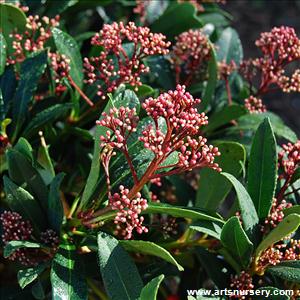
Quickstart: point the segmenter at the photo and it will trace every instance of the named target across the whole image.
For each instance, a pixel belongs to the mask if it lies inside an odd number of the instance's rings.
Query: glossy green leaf
[[[13,104],[13,115],[14,133],[13,137],[16,137],[28,114],[28,109],[33,96],[38,84],[38,82],[46,67],[47,61],[47,55],[46,50],[36,55],[27,59],[21,64],[20,79],[15,96]]]
[[[14,150],[16,150],[21,154],[27,158],[32,164],[34,160],[33,155],[33,150],[30,143],[29,144],[28,140],[22,137],[21,137],[15,145],[14,148]]]
[[[244,268],[246,268],[250,260],[253,249],[253,245],[251,241],[250,241],[242,227],[238,217],[233,216],[224,225],[222,229],[221,236],[221,241],[223,245],[235,258]]]
[[[58,233],[60,233],[62,223],[64,215],[64,213],[62,201],[60,195],[60,186],[62,181],[64,177],[64,173],[59,173],[53,180],[50,185],[49,193],[48,198],[48,211],[47,209],[48,219],[50,224],[52,229],[53,229]]]
[[[243,51],[240,39],[239,38],[238,33],[233,28],[229,27],[222,31],[222,32],[220,36],[215,45],[216,45],[216,49],[218,61],[224,61],[228,64],[232,61],[233,61],[238,65],[239,65],[243,58]]]
[[[198,183],[198,187],[196,197],[196,206],[198,207],[215,211],[224,200],[229,193],[232,188],[232,186],[229,181],[216,171],[209,168],[205,168],[200,171],[200,178]],[[237,177],[240,175],[244,162],[245,164],[246,154],[245,148],[241,144],[233,142],[221,142],[215,144],[219,149],[221,156],[217,157],[215,161],[219,164],[223,171],[231,174]]]
[[[299,214],[300,216],[300,205],[293,205],[292,207],[284,209],[283,212],[285,216],[287,216],[294,213],[297,214]]]
[[[6,68],[5,72],[0,76],[0,87],[2,94],[4,105],[4,107],[0,110],[3,110],[4,114],[6,114],[10,105],[11,105],[13,99],[15,94],[17,84],[17,80],[16,80],[13,68],[11,66]]]
[[[203,128],[203,132],[208,133],[206,132],[211,132],[218,128],[222,126],[227,125],[231,122],[229,121],[235,120],[244,115],[248,113],[245,107],[241,105],[237,105],[235,104],[230,106],[226,106],[219,111],[215,113],[209,118],[209,122],[208,125]]]
[[[10,36],[11,32],[12,33],[16,28],[20,34],[21,33],[25,30],[26,20],[26,16],[23,11],[19,8],[13,5],[5,3],[0,3],[0,11],[1,29],[8,46],[8,53],[11,54],[15,51],[12,47],[12,40]]]
[[[31,137],[44,127],[46,124],[51,123],[55,121],[65,115],[72,105],[68,103],[64,103],[66,104],[57,104],[46,109],[42,111],[32,118],[32,119],[26,127],[23,132],[23,136],[27,137]]]
[[[158,213],[167,214],[173,216],[173,217],[186,218],[194,220],[204,220],[215,221],[223,224],[223,220],[215,216],[208,214],[202,210],[195,208],[188,208],[175,206],[163,203],[149,203],[147,209],[143,212],[146,213]]]
[[[18,151],[13,148],[7,151],[6,154],[8,165],[9,176],[16,184],[24,186],[27,191],[37,199],[46,212],[47,206],[47,199],[48,193],[47,188],[42,178],[37,170],[27,158],[22,154]]]
[[[0,33],[0,75],[2,75],[5,69],[6,63],[7,50],[7,46],[6,41],[2,33]]]
[[[236,192],[243,222],[243,226],[246,232],[250,239],[251,241],[254,236],[255,234],[255,230],[259,221],[257,213],[254,205],[250,196],[243,185],[233,176],[230,174],[224,172],[220,173],[229,180],[233,186]]]
[[[184,271],[183,267],[179,264],[177,262],[173,256],[166,250],[160,246],[154,243],[149,241],[135,240],[122,240],[124,241],[120,241],[120,243],[123,247],[125,250],[154,256],[159,257],[170,263],[174,265],[178,268],[179,271]]]
[[[98,254],[100,269],[105,288],[111,300],[133,300],[138,299],[143,288],[143,284],[137,269],[129,256],[116,239],[106,233],[100,232],[97,239],[98,245]]]
[[[258,128],[254,137],[250,154],[248,170],[248,192],[253,201],[259,218],[266,218],[268,215],[271,208],[276,186],[277,176],[277,160],[276,141],[269,118],[266,118]]]
[[[82,268],[81,263],[77,254],[75,245],[69,243],[66,241],[60,245],[59,249],[54,258],[52,262],[52,265],[50,277],[52,288],[52,300],[83,300],[87,299],[87,287],[84,273]]]
[[[298,167],[294,173],[291,179],[291,183],[293,183],[299,180],[300,178],[300,167]]]
[[[297,283],[300,283],[300,271],[299,273],[300,266],[300,261],[296,260],[297,261],[285,261],[275,266],[271,266],[266,270],[273,275],[285,280]]]
[[[9,179],[8,177],[4,176],[3,180],[4,184],[4,190],[6,194],[6,201],[11,210],[17,212],[22,215],[25,220],[29,220],[34,228],[37,232],[41,231],[46,228],[46,217],[38,203],[30,193],[21,187],[18,186]]]
[[[175,3],[177,4],[170,5],[166,11],[152,24],[151,28],[153,32],[157,32],[165,34],[169,39],[173,39],[177,35],[192,28],[198,28],[202,27],[202,23],[197,16],[197,11],[195,6],[189,3]]]
[[[220,238],[222,227],[220,224],[220,223],[213,222],[205,220],[199,220],[201,221],[196,221],[192,223],[189,227],[190,228],[198,232],[199,232],[210,235],[211,236],[219,240],[220,240]]]
[[[261,253],[275,243],[281,240],[291,234],[295,232],[298,228],[300,224],[300,215],[292,213],[284,218],[283,221],[278,224],[263,240],[258,246],[256,250],[256,258],[258,259]]]
[[[45,270],[46,266],[45,264],[40,264],[40,265],[33,267],[19,270],[17,275],[19,284],[22,289],[26,287],[27,285],[31,283],[36,279],[37,279],[40,274]]]
[[[218,69],[217,62],[216,53],[212,45],[211,51],[211,55],[210,59],[208,63],[208,77],[207,84],[206,84],[202,98],[202,103],[201,101],[200,107],[202,110],[206,110],[208,106],[211,102],[214,96],[215,90],[217,84],[218,74]]]
[[[86,183],[81,200],[80,204],[80,208],[84,207],[88,203],[92,196],[94,192],[99,181],[101,175],[100,170],[100,149],[101,151],[100,142],[100,136],[105,134],[108,128],[100,126],[97,126],[94,136],[94,146],[93,157],[91,167]],[[104,110],[104,112],[108,113],[110,109],[114,107],[118,108],[122,106],[132,108],[136,108],[138,114],[140,107],[140,103],[134,92],[130,90],[126,90],[115,97],[110,99]],[[100,120],[103,119],[101,115]]]
[[[159,287],[164,278],[164,275],[160,275],[154,278],[143,287],[139,300],[156,300]]]
[[[12,254],[17,250],[21,248],[40,248],[41,246],[40,244],[31,242],[25,241],[14,240],[7,243],[4,247],[3,256],[6,258],[10,256]]]
[[[83,84],[83,71],[82,60],[80,52],[76,41],[68,34],[64,32],[57,28],[53,28],[52,31],[54,41],[59,53],[66,56],[70,61],[70,75],[73,80],[76,84],[77,86],[81,88]]]

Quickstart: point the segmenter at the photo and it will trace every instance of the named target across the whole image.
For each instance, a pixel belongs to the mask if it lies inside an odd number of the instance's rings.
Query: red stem
[[[225,85],[228,98],[228,105],[231,106],[232,104],[232,98],[230,86],[228,78],[226,78],[225,81]]]
[[[133,177],[134,182],[135,186],[138,182],[138,179],[137,174],[134,167],[132,163],[132,161],[130,157],[128,151],[127,146],[125,143],[125,148],[123,152],[129,166]]]

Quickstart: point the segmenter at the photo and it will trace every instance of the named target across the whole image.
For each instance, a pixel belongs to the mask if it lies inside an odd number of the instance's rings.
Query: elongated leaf
[[[258,246],[256,250],[256,255],[257,259],[258,259],[261,253],[275,243],[281,240],[291,234],[297,230],[300,224],[300,215],[296,214],[291,214],[289,215],[283,219],[283,221],[278,224],[277,227],[272,230],[264,239]]]
[[[147,209],[143,212],[146,213],[159,213],[166,214],[170,215],[174,217],[187,218],[194,220],[204,220],[215,221],[221,223],[225,222],[221,219],[215,216],[210,215],[196,208],[189,208],[181,207],[170,205],[163,203],[149,203]]]
[[[218,128],[227,124],[229,124],[230,121],[235,120],[244,115],[248,113],[245,107],[241,105],[237,105],[235,104],[230,106],[226,106],[221,110],[212,115],[213,116],[209,118],[209,122],[208,125],[203,128],[203,132],[209,132],[213,131]]]
[[[16,145],[14,146],[14,150],[16,150],[21,154],[27,158],[29,162],[33,163],[34,160],[33,155],[33,150],[30,143],[25,138],[21,137],[18,141]]]
[[[55,121],[64,115],[71,108],[71,104],[65,103],[67,104],[57,104],[48,108],[41,112],[36,115],[25,128],[23,134],[23,136],[30,137],[34,134],[41,130],[43,126],[47,124]]]
[[[76,253],[76,247],[65,240],[64,244],[60,245],[58,252],[56,254],[52,263],[51,273],[50,276],[52,288],[52,300],[83,300],[87,299],[87,289],[85,277],[82,268],[79,258]]]
[[[97,126],[94,137],[94,149],[92,162],[90,171],[83,193],[80,204],[80,208],[84,207],[88,203],[96,188],[97,183],[99,182],[100,175],[100,136],[105,134],[107,127]],[[114,98],[110,99],[104,110],[104,112],[108,113],[110,109],[114,107],[118,108],[122,106],[132,108],[136,108],[138,114],[140,107],[140,103],[134,92],[129,90],[125,90],[125,91],[121,93]],[[101,115],[100,119],[103,117]]]
[[[41,231],[46,228],[46,217],[41,209],[41,208],[37,202],[31,194],[21,187],[18,186],[11,181],[8,177],[4,176],[3,183],[4,181],[4,188],[6,195],[6,201],[11,210],[15,211],[22,215],[25,220],[29,220],[37,232]]]
[[[27,59],[23,62],[21,66],[20,79],[14,100],[13,107],[13,122],[15,130],[13,136],[16,137],[27,116],[28,112],[29,105],[32,99],[38,84],[38,82],[46,67],[47,61],[47,55],[46,51],[44,51],[32,57]]]
[[[158,275],[160,276],[156,277],[149,282],[147,284],[142,290],[139,300],[156,300],[159,287],[164,278],[164,275]]]
[[[200,178],[199,180],[196,198],[196,206],[202,208],[207,209],[213,211],[217,210],[219,206],[224,200],[232,188],[232,186],[225,177],[216,171],[209,168],[205,168],[200,171]],[[223,142],[214,144],[220,149],[221,156],[217,157],[215,161],[217,162],[222,169],[223,172],[229,173],[237,177],[239,176],[242,170],[243,165],[246,159],[246,152],[244,146],[238,143],[232,142]]]
[[[268,215],[271,208],[276,186],[277,174],[277,160],[276,141],[269,118],[266,118],[259,127],[254,137],[249,160],[248,175],[248,192],[253,201],[259,218],[266,218]]]
[[[215,50],[214,49],[212,45],[211,52],[211,56],[208,65],[208,79],[204,92],[200,106],[202,110],[206,110],[206,109],[211,102],[213,98],[217,82],[218,70],[216,54]]]
[[[196,7],[189,3],[179,3],[169,6],[168,8],[151,26],[152,31],[161,33],[165,34],[168,38],[173,39],[177,35],[192,28],[198,28],[202,27],[202,23],[197,16],[197,12]]]
[[[197,221],[192,223],[189,227],[190,228],[194,230],[202,233],[207,234],[211,236],[216,238],[216,239],[220,240],[220,236],[222,228],[222,226],[218,223],[205,220],[200,220],[202,221]]]
[[[234,61],[238,66],[243,58],[243,51],[242,47],[241,42],[237,33],[233,28],[228,27],[222,32],[220,37],[219,38],[216,43],[216,48],[218,61],[224,61],[228,64],[232,61]]]
[[[60,190],[59,188],[62,181],[64,177],[64,173],[59,173],[53,180],[50,185],[50,188],[48,198],[48,219],[51,226],[59,235],[63,219],[64,214],[63,207],[60,195]]]
[[[45,264],[40,264],[38,266],[20,270],[18,272],[18,276],[17,274],[19,284],[22,289],[26,287],[27,285],[31,283],[45,270],[46,266]]]
[[[29,191],[39,202],[46,212],[47,206],[47,199],[48,193],[47,188],[39,173],[29,160],[25,156],[15,149],[14,149],[9,149],[6,153],[7,158],[9,175],[12,180],[19,185],[24,185],[25,189]]]
[[[284,215],[287,216],[294,213],[300,215],[300,205],[294,205],[291,207],[283,210]]]
[[[239,217],[232,217],[225,223],[222,229],[221,236],[221,241],[223,245],[239,262],[244,268],[246,268],[250,260],[253,248],[253,244],[249,239],[244,231],[238,218]]]
[[[16,241],[11,241],[5,245],[3,253],[3,256],[6,258],[10,256],[12,254],[17,250],[21,248],[40,248],[41,246],[40,244],[26,241],[20,241],[14,240]]]
[[[7,45],[4,37],[2,33],[0,33],[0,75],[2,75],[5,69],[6,63],[7,49]]]
[[[120,243],[125,249],[125,250],[151,255],[161,258],[177,267],[179,271],[184,271],[183,267],[179,264],[177,262],[171,254],[166,250],[160,246],[152,242],[139,240],[122,240],[124,241],[120,241]]]
[[[267,271],[273,275],[280,277],[282,279],[293,282],[300,283],[300,271],[299,273],[300,265],[300,261],[296,260],[297,261],[286,261],[274,266],[268,268]]]
[[[35,299],[40,300],[44,300],[45,298],[45,292],[42,284],[40,280],[38,278],[37,280],[33,285],[31,289],[32,295],[33,295]]]
[[[245,230],[251,241],[254,236],[256,227],[259,221],[256,210],[251,198],[248,193],[244,187],[235,177],[230,174],[223,172],[224,173],[220,173],[227,178],[232,184],[236,192],[238,200],[244,227]]]
[[[5,72],[0,76],[0,88],[2,92],[2,95],[4,104],[3,111],[4,109],[4,114],[6,114],[11,103],[14,97],[17,84],[17,80],[16,80],[13,68],[11,66],[6,68]]]
[[[82,87],[83,83],[82,60],[80,52],[76,41],[71,36],[57,28],[53,28],[52,31],[53,36],[55,44],[58,50],[61,55],[65,55],[69,60],[70,58],[70,75],[74,81],[77,85],[77,86]]]
[[[116,239],[105,233],[100,232],[97,239],[98,243],[98,253],[100,269],[103,281],[110,300],[131,300],[138,299],[141,293],[143,286],[139,273],[135,265]]]

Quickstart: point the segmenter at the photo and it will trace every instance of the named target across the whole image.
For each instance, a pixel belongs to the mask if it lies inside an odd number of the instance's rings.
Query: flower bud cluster
[[[228,65],[225,61],[219,62],[218,63],[218,74],[221,80],[227,80],[230,75],[237,69],[237,67],[236,63],[232,60]]]
[[[7,58],[7,64],[14,64],[22,62],[26,58],[29,53],[36,52],[45,48],[45,43],[52,37],[51,29],[58,26],[60,17],[58,15],[54,18],[50,19],[45,16],[41,18],[37,15],[33,16],[31,15],[27,17],[26,30],[22,33],[14,32],[16,33],[11,34],[11,38],[13,39],[12,46],[14,50],[13,54]]]
[[[188,76],[185,82],[186,85],[190,83],[193,75],[199,75],[201,71],[201,67],[205,66],[210,57],[211,46],[207,37],[200,29],[195,30],[191,30],[181,33],[176,39],[176,43],[173,47],[172,56],[172,61],[176,73],[177,83],[180,83],[181,78],[184,74]]]
[[[300,140],[299,140],[294,144],[290,143],[282,145],[283,150],[279,153],[278,157],[279,163],[279,167],[282,167],[284,173],[281,177],[287,178],[293,175],[297,168],[299,167],[300,163]]]
[[[114,221],[114,223],[120,226],[116,228],[126,239],[130,239],[132,236],[133,230],[135,230],[140,234],[144,232],[147,233],[148,229],[144,226],[142,224],[145,218],[139,215],[142,211],[146,209],[148,205],[146,200],[142,198],[140,193],[137,193],[134,199],[130,200],[128,197],[129,191],[130,190],[121,185],[119,188],[121,193],[114,193],[109,199],[109,201],[111,208],[118,211]],[[124,230],[122,225],[126,225]]]
[[[43,243],[48,246],[52,248],[54,252],[57,250],[60,240],[55,231],[51,229],[47,229],[46,231],[42,232],[41,233],[40,238]]]
[[[127,83],[136,87],[142,85],[140,75],[149,71],[149,68],[144,65],[143,59],[149,56],[156,55],[163,55],[167,54],[170,43],[165,41],[166,37],[162,34],[158,33],[152,33],[149,28],[136,26],[133,22],[129,22],[126,26],[122,22],[118,23],[114,22],[113,24],[105,24],[102,30],[93,37],[91,41],[92,45],[104,47],[99,56],[84,59],[84,70],[87,78],[85,82],[89,84],[97,84],[98,91],[97,94],[105,99],[105,92],[113,92],[122,83]],[[132,51],[127,50],[130,48]]]
[[[244,100],[244,104],[246,108],[250,113],[251,114],[256,114],[266,112],[266,106],[263,104],[262,99],[255,97],[251,95],[250,97]]]
[[[240,274],[236,275],[235,276],[231,278],[231,282],[230,287],[235,290],[242,291],[250,290],[254,289],[254,285],[252,282],[252,278],[250,274],[245,271],[241,271]],[[231,296],[231,297],[239,299],[246,299],[246,298],[241,292],[241,295],[235,295]]]

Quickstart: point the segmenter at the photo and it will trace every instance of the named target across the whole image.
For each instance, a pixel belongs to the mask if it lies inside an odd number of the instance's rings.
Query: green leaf
[[[251,241],[250,241],[242,227],[238,217],[234,216],[227,221],[224,225],[222,229],[221,236],[221,241],[224,247],[234,256],[237,261],[245,268],[247,267],[250,260],[253,249],[253,245]]]
[[[52,229],[54,229],[59,235],[61,228],[61,226],[63,221],[64,213],[63,206],[60,195],[60,185],[65,175],[63,173],[59,173],[53,180],[50,185],[50,188],[48,198],[48,209],[47,213],[48,215],[48,219]]]
[[[210,215],[194,207],[195,208],[189,208],[181,207],[170,205],[163,203],[149,203],[147,209],[143,212],[147,214],[150,213],[156,213],[167,214],[173,216],[173,217],[186,218],[194,220],[202,220],[215,221],[221,223],[225,222],[224,221],[217,217],[213,216]]]
[[[21,154],[27,158],[32,164],[34,159],[33,156],[33,150],[30,144],[25,138],[21,137],[18,141],[16,145],[14,146],[14,150],[16,150]]]
[[[100,126],[96,126],[96,130],[94,136],[94,146],[93,157],[90,172],[87,179],[86,183],[81,200],[80,204],[80,208],[83,208],[90,200],[99,182],[100,176],[101,176],[100,171],[100,149],[101,151],[100,142],[100,136],[105,134],[108,128]],[[103,112],[109,113],[110,108],[118,108],[122,106],[131,108],[136,108],[137,114],[139,113],[140,105],[139,100],[133,91],[129,90],[125,90],[119,94],[114,98],[110,98]],[[101,120],[103,117],[98,118]]]
[[[253,201],[259,218],[266,218],[268,215],[271,208],[276,186],[277,176],[277,160],[276,141],[269,118],[266,118],[258,128],[254,137],[250,154],[248,170],[248,192]]]
[[[154,278],[143,287],[139,300],[156,300],[159,287],[164,278],[164,275],[160,275]]]
[[[196,201],[196,206],[202,208],[214,211],[218,209],[219,206],[224,200],[229,193],[232,188],[232,186],[229,181],[225,178],[218,172],[209,168],[203,168],[200,172],[199,186],[197,190]],[[245,148],[241,144],[233,142],[221,142],[216,144],[221,152],[221,156],[217,157],[215,161],[219,164],[223,171],[231,174],[237,177],[239,176],[242,170],[242,167],[245,162],[246,158],[246,153]]]
[[[0,76],[0,88],[2,92],[3,101],[4,103],[4,107],[0,110],[4,110],[4,114],[6,114],[15,94],[17,84],[17,80],[16,80],[14,71],[12,66],[11,66],[7,68],[6,68],[5,72]]]
[[[38,82],[46,67],[47,61],[47,55],[46,51],[44,51],[32,57],[27,59],[21,64],[20,79],[14,99],[13,106],[13,116],[14,132],[13,136],[14,140],[17,135],[27,116],[28,112],[29,105],[33,97],[38,84]]]
[[[300,167],[298,167],[294,173],[291,179],[291,184],[294,183],[300,179]]]
[[[279,223],[264,239],[258,246],[256,250],[256,258],[258,259],[261,253],[275,243],[281,240],[291,234],[295,232],[298,228],[300,224],[300,215],[296,214],[293,213],[285,217],[282,222]]]
[[[149,241],[135,240],[122,240],[124,241],[120,241],[120,243],[123,247],[125,250],[140,253],[156,256],[161,258],[177,267],[179,271],[183,271],[184,269],[174,258],[169,252],[160,246],[154,243]]]
[[[189,227],[190,228],[194,230],[202,233],[207,234],[219,240],[220,240],[220,236],[222,228],[222,227],[219,223],[203,220],[199,221],[197,221],[192,223]]]
[[[45,294],[43,286],[40,280],[38,279],[33,285],[31,289],[32,295],[33,295],[35,299],[42,300],[46,299],[45,298]]]
[[[199,28],[203,26],[200,20],[197,16],[197,11],[195,6],[189,3],[175,3],[177,4],[170,5],[160,17],[152,24],[151,28],[153,32],[157,32],[165,34],[169,39],[173,39],[177,35],[192,28]]]
[[[287,216],[294,213],[300,215],[300,205],[293,205],[292,207],[284,209],[283,212],[285,216]]]
[[[248,113],[245,107],[241,105],[237,105],[235,104],[230,106],[226,106],[219,111],[215,113],[209,118],[209,122],[207,126],[206,125],[202,132],[208,133],[206,132],[211,132],[218,128],[222,126],[227,125],[231,122],[229,121],[235,120],[244,115]]]
[[[246,232],[250,239],[251,241],[254,236],[255,234],[255,230],[259,221],[255,207],[250,196],[244,187],[235,177],[230,174],[224,172],[220,173],[229,180],[232,184],[236,192],[243,222],[244,228]]]
[[[111,300],[116,300],[125,299],[131,300],[138,299],[143,288],[143,284],[137,269],[129,256],[116,239],[106,233],[100,232],[97,239],[98,245],[98,253],[100,269],[105,288]]]
[[[71,36],[57,28],[53,28],[52,31],[54,41],[59,53],[66,56],[70,61],[70,75],[73,80],[76,84],[77,86],[81,88],[83,84],[83,70],[81,54],[76,41]]]
[[[11,210],[17,212],[22,215],[25,220],[29,220],[34,228],[37,232],[41,231],[46,228],[46,220],[45,216],[38,203],[31,194],[21,187],[18,186],[11,181],[8,177],[4,176],[3,180],[4,184],[4,190],[6,194],[6,201]]]
[[[87,299],[87,287],[84,273],[82,269],[81,263],[77,254],[75,245],[70,244],[68,241],[65,241],[60,247],[53,260],[52,265],[50,277],[52,288],[52,300],[82,300]]]
[[[21,288],[24,289],[27,285],[31,283],[45,270],[46,266],[45,264],[41,264],[37,266],[25,269],[19,270],[18,273],[17,278],[18,276],[18,282]]]
[[[1,26],[1,30],[6,41],[8,46],[8,54],[12,54],[15,50],[12,47],[12,39],[10,36],[14,31],[16,28],[19,34],[25,30],[26,22],[26,16],[22,10],[15,6],[10,4],[0,3],[0,14]]]
[[[232,61],[233,61],[238,65],[239,65],[243,58],[243,51],[240,39],[239,38],[238,33],[232,28],[229,27],[222,31],[222,32],[219,38],[215,44],[216,48],[217,55],[218,61],[224,61],[228,64]]]
[[[13,148],[7,150],[6,155],[7,160],[8,164],[9,177],[17,184],[24,187],[29,192],[38,200],[40,204],[46,212],[47,206],[47,197],[48,193],[47,188],[42,178],[36,168],[32,166],[32,163],[22,154],[18,151]]]
[[[1,76],[4,72],[6,64],[7,49],[7,45],[4,37],[2,33],[0,33],[0,74]],[[2,22],[2,19],[1,20]]]
[[[281,278],[282,279],[293,282],[300,283],[300,271],[299,273],[300,265],[300,261],[295,260],[297,261],[289,261],[281,262],[280,264],[268,268],[267,271],[273,275]]]
[[[206,109],[211,102],[214,96],[215,90],[217,84],[218,74],[218,69],[217,62],[216,53],[212,45],[211,48],[211,55],[210,59],[208,63],[208,80],[204,90],[203,96],[200,105],[201,110],[206,110]]]
[[[3,256],[6,258],[10,256],[12,254],[17,250],[21,248],[40,248],[41,246],[40,244],[31,242],[25,241],[14,240],[7,243],[4,247]]]
[[[39,113],[34,117],[32,119],[29,123],[24,130],[23,135],[24,136],[30,138],[40,130],[42,129],[42,127],[49,123],[52,123],[67,113],[67,111],[71,108],[72,104],[68,103],[64,103],[66,104],[57,104],[47,108]]]

